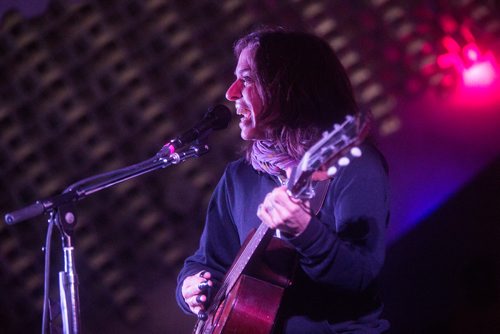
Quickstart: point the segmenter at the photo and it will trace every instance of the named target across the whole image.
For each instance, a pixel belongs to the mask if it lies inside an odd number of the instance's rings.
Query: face
[[[239,57],[235,73],[236,79],[227,90],[226,97],[229,101],[235,102],[236,112],[241,118],[239,124],[242,139],[247,140],[254,140],[264,138],[263,131],[259,127],[257,116],[262,112],[262,100],[258,92],[256,76],[251,69],[250,63],[253,58],[253,50],[247,47],[243,49]]]

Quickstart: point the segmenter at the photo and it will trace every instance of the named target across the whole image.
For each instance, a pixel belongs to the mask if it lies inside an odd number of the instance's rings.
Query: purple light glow
[[[379,145],[389,161],[392,199],[391,218],[388,234],[389,243],[395,241],[406,233],[458,191],[500,153],[500,133],[497,126],[500,122],[499,103],[490,103],[489,107],[473,108],[456,105],[452,96],[446,99],[435,97],[430,94],[426,97],[400,107],[402,129],[390,136],[379,139]]]

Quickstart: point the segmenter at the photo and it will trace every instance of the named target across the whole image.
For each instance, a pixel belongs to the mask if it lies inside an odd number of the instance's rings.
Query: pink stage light
[[[494,83],[496,76],[496,72],[494,67],[492,63],[488,61],[481,62],[475,63],[468,68],[464,69],[462,76],[464,85],[473,87],[488,86]]]
[[[486,87],[494,84],[497,77],[497,67],[494,56],[491,52],[482,53],[476,43],[471,42],[461,48],[459,43],[450,36],[444,36],[442,43],[447,52],[438,56],[437,61],[438,66],[443,69],[453,68],[461,77],[462,84],[467,87]]]

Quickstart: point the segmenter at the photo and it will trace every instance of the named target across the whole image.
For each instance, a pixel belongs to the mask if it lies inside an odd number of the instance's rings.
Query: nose
[[[231,101],[235,101],[241,97],[241,88],[238,80],[235,80],[227,90],[225,95],[227,100]]]

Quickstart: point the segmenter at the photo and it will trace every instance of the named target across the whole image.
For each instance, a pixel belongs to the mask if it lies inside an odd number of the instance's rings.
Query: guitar
[[[262,222],[257,230],[249,235],[242,246],[234,262],[226,274],[221,286],[207,310],[199,315],[193,333],[202,334],[235,333],[267,334],[273,330],[275,320],[284,291],[292,282],[292,277],[295,267],[295,251],[283,240],[273,237],[274,231]],[[358,147],[369,131],[369,124],[366,114],[362,113],[359,117],[347,116],[341,125],[336,124],[331,131],[324,132],[321,139],[314,144],[304,155],[300,162],[292,171],[287,186],[289,194],[296,199],[309,200],[313,198],[315,194],[312,177],[314,173],[320,170],[327,170],[328,177],[332,177],[338,169],[348,164],[350,159],[362,155]]]

